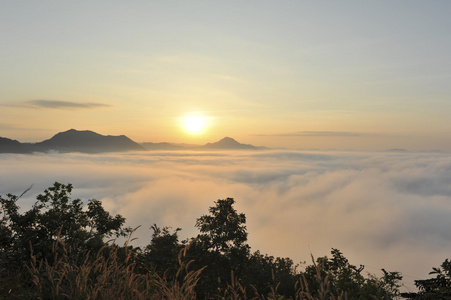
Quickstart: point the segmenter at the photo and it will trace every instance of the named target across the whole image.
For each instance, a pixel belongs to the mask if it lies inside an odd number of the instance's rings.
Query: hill
[[[182,145],[175,144],[164,142],[159,143],[145,142],[146,143],[141,143],[142,146],[148,150],[185,150],[183,149],[187,148]]]
[[[58,133],[51,138],[38,143],[22,143],[8,138],[0,137],[0,153],[24,153],[41,152],[56,151],[64,153],[69,152],[96,153],[132,151],[151,150],[186,150],[201,151],[224,150],[262,150],[268,148],[244,144],[238,142],[232,138],[226,137],[216,142],[203,145],[183,144],[169,143],[165,142],[157,143],[148,142],[139,144],[124,135],[117,136],[103,135],[87,130],[82,131],[72,129]]]
[[[226,137],[214,143],[208,143],[201,147],[207,149],[214,149],[235,150],[258,150],[265,149],[265,147],[257,147],[252,145],[246,144],[242,144],[238,142],[232,138],[228,137]]]
[[[31,152],[29,148],[26,144],[21,143],[16,140],[8,139],[9,138],[0,137],[0,153],[27,153]]]
[[[116,136],[106,135],[101,135],[92,131],[79,131],[72,129],[67,131],[59,133],[52,137],[52,138],[36,144],[34,146],[36,150],[41,151],[55,150],[61,152],[78,152],[91,153],[112,152],[116,152],[136,150],[145,150],[144,148],[124,135]]]
[[[38,143],[23,143],[5,138],[0,138],[0,153],[20,153],[43,152],[51,151],[66,152],[99,153],[106,152],[113,152],[145,150],[145,148],[123,135],[117,136],[106,135],[101,135],[92,131],[79,131],[71,128],[70,130],[56,134],[56,135],[49,139]]]
[[[149,150],[194,150],[198,151],[215,150],[259,150],[268,149],[265,147],[259,147],[247,144],[242,144],[233,139],[234,138],[226,137],[214,143],[208,143],[204,145],[183,144],[171,143],[165,143],[167,142],[159,143],[150,143],[152,142],[141,143],[142,146]]]

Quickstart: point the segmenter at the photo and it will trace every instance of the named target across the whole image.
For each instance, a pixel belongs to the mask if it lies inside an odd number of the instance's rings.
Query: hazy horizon
[[[448,117],[451,107],[450,66],[451,40],[449,36],[451,3],[444,1],[381,1],[365,3],[351,0],[338,3],[331,1],[319,2],[262,0],[257,2],[179,1],[162,2],[134,1],[59,2],[46,0],[42,1],[0,1],[0,36],[2,40],[0,78],[0,135],[28,142],[41,140],[68,128],[87,129],[104,134],[115,135],[125,134],[136,142],[160,141],[202,144],[228,135],[251,144],[295,148],[380,150],[390,148],[451,151],[451,124]],[[186,126],[186,120],[201,117],[202,124]]]
[[[133,141],[139,144],[154,143],[167,143],[175,145],[190,145],[194,146],[199,145],[199,146],[217,142],[226,138],[230,138],[241,144],[245,144],[258,147],[269,150],[295,150],[318,151],[354,151],[358,152],[361,151],[367,152],[376,151],[374,152],[384,151],[395,152],[400,151],[434,153],[440,152],[447,153],[451,151],[444,151],[436,149],[410,149],[391,147],[393,148],[377,149],[378,148],[373,149],[369,148],[363,149],[339,148],[322,148],[324,149],[299,147],[295,148],[286,147],[276,147],[278,146],[269,147],[265,145],[252,145],[243,140],[237,141],[233,136],[225,136],[216,140],[205,141],[207,142],[205,144],[201,143],[197,144],[193,143],[186,143],[174,141],[170,142],[166,140],[156,141],[141,141],[143,142]],[[16,140],[21,143],[38,143],[50,139],[57,134],[61,132],[58,132],[50,136],[41,140],[36,139],[32,141],[26,141],[18,140],[13,137],[1,136],[12,140]],[[314,135],[327,136],[332,135],[335,133],[328,132],[306,132],[298,134],[307,136]],[[104,134],[87,129],[80,129],[70,128],[72,129],[61,131],[64,132],[71,130],[82,131],[90,131],[103,136],[111,136],[113,135]],[[174,149],[173,151],[193,151],[196,149],[189,148],[185,149],[181,148],[182,149]],[[163,150],[167,151],[171,149],[147,149],[145,150],[154,151]],[[72,151],[64,151],[71,153],[76,153],[81,151],[74,150]],[[116,151],[113,150],[105,152],[123,152],[121,151]],[[114,135],[115,136],[119,136],[121,135],[128,136],[125,134]],[[345,133],[337,133],[335,134],[341,135]],[[37,151],[40,152],[48,152],[46,151]],[[207,149],[204,151],[211,151]]]

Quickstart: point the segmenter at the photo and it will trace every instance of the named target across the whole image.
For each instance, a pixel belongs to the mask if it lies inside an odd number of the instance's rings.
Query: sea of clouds
[[[422,153],[310,151],[269,150],[252,152],[138,152],[100,155],[45,153],[29,155],[13,154],[0,154],[0,195],[4,196],[8,193],[19,195],[33,184],[31,189],[20,200],[19,204],[24,211],[33,204],[37,195],[56,181],[74,184],[73,198],[101,200],[108,212],[122,214],[127,220],[127,225],[134,227],[141,225],[134,236],[139,239],[133,243],[138,246],[148,244],[152,231],[148,228],[154,224],[182,228],[180,239],[196,236],[198,232],[194,226],[196,218],[208,213],[215,200],[233,197],[236,201],[236,209],[246,214],[250,247],[273,256],[291,257],[295,262],[309,261],[312,253],[315,257],[329,255],[332,247],[340,249],[353,265],[365,264],[365,271],[381,276],[381,268],[391,271],[400,271],[405,277],[405,288],[413,290],[413,279],[427,278],[428,272],[450,256],[451,240],[451,153]]]

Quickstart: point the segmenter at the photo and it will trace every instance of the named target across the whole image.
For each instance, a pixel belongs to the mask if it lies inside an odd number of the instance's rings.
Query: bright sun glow
[[[182,124],[185,131],[191,134],[199,134],[203,132],[205,130],[207,118],[202,116],[188,116],[183,119],[183,124]]]

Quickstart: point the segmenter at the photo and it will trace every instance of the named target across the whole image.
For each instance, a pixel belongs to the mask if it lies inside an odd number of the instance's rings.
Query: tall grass
[[[310,291],[308,283],[304,273],[299,281],[300,287],[297,291],[295,300],[348,300],[346,292],[342,291],[339,296],[335,296],[331,294],[330,287],[331,284],[329,278],[329,274],[322,275],[322,271],[324,267],[321,263],[316,263],[314,258],[312,254],[311,258],[316,272],[314,278],[318,286],[317,292]],[[318,295],[315,298],[312,294]]]
[[[29,268],[33,282],[38,292],[37,299],[165,299],[169,300],[188,299],[196,299],[196,286],[201,277],[203,271],[207,266],[197,270],[189,270],[193,261],[186,261],[186,254],[191,244],[186,245],[180,252],[178,257],[179,267],[175,277],[171,279],[165,274],[161,276],[143,266],[136,260],[133,248],[128,246],[133,239],[129,239],[122,248],[114,244],[103,246],[97,253],[81,252],[75,247],[66,245],[63,240],[57,238],[53,245],[52,251],[54,258],[52,262],[44,260],[38,261],[33,254]],[[316,282],[317,290],[311,290],[304,275],[299,279],[297,290],[293,300],[344,300],[348,298],[344,291],[338,296],[333,296],[330,290],[331,283],[327,274],[322,271],[324,267],[320,263],[316,263],[312,256],[313,265],[316,271],[314,278]],[[269,294],[263,296],[254,286],[250,294],[232,271],[230,282],[224,290],[219,290],[215,299],[254,299],[258,300],[277,299],[287,299],[277,293],[278,282],[273,286]]]
[[[189,270],[190,265],[194,262],[192,260],[185,262],[184,258],[191,244],[187,244],[180,252],[178,258],[179,268],[174,279],[170,281],[165,274],[161,278],[156,272],[154,275],[155,279],[156,292],[153,296],[154,299],[196,299],[195,287],[199,280],[201,273],[206,267],[205,266],[198,270]]]
[[[39,292],[39,299],[148,299],[152,293],[153,281],[151,274],[143,274],[136,271],[137,264],[134,258],[134,252],[127,246],[130,240],[126,242],[122,248],[115,245],[104,245],[94,256],[89,252],[81,252],[74,246],[65,244],[58,236],[53,244],[52,251],[54,258],[52,262],[45,260],[37,261],[36,256],[32,254],[31,263],[29,269],[32,275],[33,281]]]
[[[45,260],[38,261],[33,254],[29,268],[33,282],[38,291],[38,299],[169,299],[196,299],[195,287],[202,271],[205,267],[198,270],[189,270],[192,261],[185,262],[184,258],[190,245],[186,246],[180,253],[178,259],[180,265],[175,279],[170,280],[165,276],[160,276],[156,273],[141,266],[135,258],[135,253],[128,245],[133,239],[129,239],[122,248],[114,244],[103,246],[94,256],[89,252],[79,252],[76,247],[67,245],[58,237],[53,244],[52,251],[54,259],[51,263]]]

